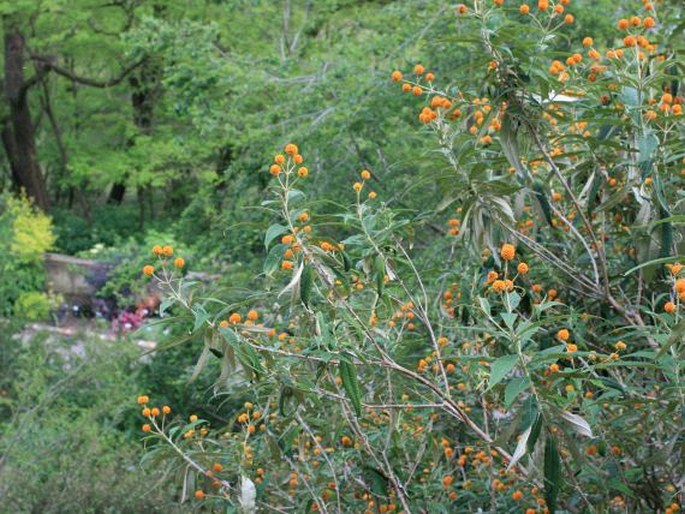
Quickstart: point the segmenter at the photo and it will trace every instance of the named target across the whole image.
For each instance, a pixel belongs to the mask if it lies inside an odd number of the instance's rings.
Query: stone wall
[[[112,264],[53,253],[45,253],[44,262],[47,274],[47,289],[72,301],[81,301],[88,302],[106,282],[108,272],[113,268]],[[204,273],[191,271],[185,277],[190,280],[195,280],[207,283],[218,279],[218,276]],[[147,287],[147,294],[160,297],[164,295],[156,280],[151,280]]]
[[[111,265],[105,263],[53,253],[47,253],[44,257],[44,263],[47,274],[47,286],[49,290],[73,301],[76,300],[87,301],[94,296],[99,287],[103,285]]]

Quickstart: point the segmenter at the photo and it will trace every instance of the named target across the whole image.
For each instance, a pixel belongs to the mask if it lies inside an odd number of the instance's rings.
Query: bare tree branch
[[[60,75],[80,84],[98,88],[107,88],[115,86],[121,82],[133,71],[144,63],[146,58],[139,59],[122,70],[120,74],[107,80],[103,81],[77,75],[68,70],[57,65],[54,59],[49,57],[32,54],[31,59],[36,62],[41,63],[49,70],[51,70]]]

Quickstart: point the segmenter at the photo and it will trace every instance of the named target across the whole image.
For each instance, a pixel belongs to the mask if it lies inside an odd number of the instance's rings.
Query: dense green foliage
[[[139,455],[130,414],[130,399],[139,386],[140,365],[132,366],[131,361],[140,351],[130,342],[105,342],[79,334],[69,339],[49,334],[5,339],[6,325],[3,329],[0,393],[0,414],[3,420],[0,426],[0,513],[33,512],[57,513],[78,512],[176,512],[173,492],[161,482],[163,475],[150,468],[147,480],[140,480]]]
[[[0,176],[0,329],[0,512],[526,512],[677,512],[682,502],[685,353],[685,274],[679,266],[684,250],[683,7],[667,0],[468,0],[458,6],[439,0],[113,0],[19,0],[0,2],[4,40]],[[77,321],[75,336],[38,335],[23,322],[50,319],[61,299],[46,290],[41,254],[53,250],[114,265],[94,301],[116,302],[115,320]],[[143,355],[133,340],[156,340],[158,352]]]
[[[58,302],[44,292],[46,286],[42,260],[43,253],[52,249],[55,241],[50,218],[32,207],[29,201],[25,197],[13,198],[5,194],[0,199],[0,251],[4,257],[0,265],[0,316],[5,317],[14,316],[27,319],[47,319],[51,308]]]

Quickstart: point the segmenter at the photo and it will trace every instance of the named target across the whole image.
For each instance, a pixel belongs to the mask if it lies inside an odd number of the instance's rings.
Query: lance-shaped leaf
[[[361,417],[361,391],[358,380],[356,367],[353,362],[343,358],[340,360],[339,369],[343,386],[357,416]]]
[[[313,281],[313,271],[311,265],[306,262],[303,266],[301,278],[300,289],[300,298],[303,304],[307,307],[309,306]]]
[[[581,435],[592,438],[593,434],[591,428],[589,424],[585,419],[578,415],[568,412],[563,412],[562,416],[565,420],[569,422],[574,431]]]
[[[345,251],[341,251],[340,253],[343,261],[343,267],[344,271],[348,271],[350,270],[352,266],[352,262],[349,256]]]
[[[283,244],[278,244],[273,247],[269,252],[265,260],[263,267],[263,271],[265,275],[270,276],[272,275],[279,269],[281,261],[282,261],[288,246]]]
[[[291,291],[293,295],[299,294],[300,282],[304,266],[303,263],[300,263],[292,278],[288,284],[284,287],[278,295],[278,299],[287,292]]]
[[[206,365],[210,354],[210,346],[209,341],[205,341],[205,344],[201,354],[197,361],[192,374],[189,381],[192,382],[197,379],[197,378],[202,371]]]
[[[530,380],[526,377],[517,377],[510,380],[506,386],[505,391],[505,408],[510,408],[513,403],[522,392],[526,390],[530,387]]]
[[[377,295],[382,296],[383,292],[383,288],[385,279],[386,271],[385,263],[382,256],[377,255],[374,260],[374,271],[376,283]]]
[[[283,234],[288,231],[287,227],[280,224],[272,224],[267,230],[265,234],[264,244],[267,249],[269,248],[271,242],[279,236]]]
[[[507,467],[507,470],[511,469],[524,455],[526,453],[528,440],[530,436],[533,425],[531,425],[522,433],[518,441],[517,446]]]
[[[256,511],[256,498],[257,494],[254,482],[246,476],[241,476],[241,492],[239,500],[241,507],[242,514],[254,514]]]
[[[559,454],[554,436],[548,435],[546,441],[544,459],[544,481],[545,501],[550,512],[554,513],[556,509],[556,502],[560,487],[561,481],[561,463]]]
[[[540,412],[537,412],[536,416],[531,426],[531,432],[527,441],[527,448],[529,453],[532,453],[535,447],[535,445],[539,437],[541,431],[543,418]]]

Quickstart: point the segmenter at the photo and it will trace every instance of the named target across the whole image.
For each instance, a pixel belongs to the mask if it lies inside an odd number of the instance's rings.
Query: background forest
[[[403,93],[390,77],[395,68],[408,73],[421,61],[445,83],[490,98],[507,93],[483,75],[493,56],[480,50],[486,30],[459,21],[459,5],[437,0],[0,0],[3,44],[0,107],[0,412],[0,512],[238,512],[239,503],[197,502],[201,481],[162,451],[143,452],[137,395],[144,393],[184,416],[192,414],[230,432],[245,402],[275,403],[274,393],[238,377],[217,388],[217,374],[226,382],[223,354],[212,361],[201,325],[252,305],[272,305],[253,291],[280,289],[274,275],[287,249],[274,258],[268,246],[287,231],[273,226],[271,159],[293,141],[306,158],[308,211],[316,213],[320,238],[348,242],[359,276],[368,275],[371,290],[378,284],[378,300],[362,312],[365,319],[382,310],[382,281],[393,280],[386,255],[401,261],[396,245],[375,223],[400,232],[436,293],[435,309],[443,313],[451,307],[438,299],[452,279],[481,281],[493,265],[500,269],[499,246],[512,238],[493,226],[504,198],[518,213],[515,185],[473,178],[498,158],[501,170],[510,169],[502,153],[454,152],[475,182],[456,181],[445,164],[446,150],[434,151],[435,141],[417,117],[423,102]],[[677,455],[682,448],[682,342],[685,327],[677,315],[660,318],[669,288],[663,265],[674,263],[682,252],[682,117],[655,143],[648,137],[629,141],[643,156],[663,147],[664,191],[647,212],[622,200],[631,193],[629,182],[600,209],[617,222],[607,232],[618,247],[604,278],[621,305],[613,312],[602,299],[586,300],[581,286],[548,266],[537,281],[554,284],[572,307],[563,314],[555,312],[544,347],[551,347],[561,323],[611,346],[633,337],[645,352],[653,340],[679,349],[655,376],[611,375],[613,391],[635,388],[635,394],[608,401],[651,397],[650,386],[660,382],[674,398],[654,447]],[[590,466],[613,488],[596,512],[677,512],[683,470],[670,482],[651,467],[661,458],[651,455],[625,474],[616,463]],[[643,12],[645,2],[630,0],[574,0],[566,7],[575,19],[547,41],[544,52],[565,61],[589,35],[602,54],[622,39],[615,22]],[[170,245],[186,262],[178,267],[211,287],[200,313],[188,288],[167,304],[141,272],[154,245]],[[106,265],[107,275],[93,278],[98,293],[79,303],[51,289],[42,259],[46,251],[87,259]],[[426,483],[413,490],[416,512],[469,512],[484,497],[491,512],[526,512],[507,482],[507,505],[494,502],[486,485],[458,509],[451,494],[452,474],[439,468],[435,492]],[[379,247],[354,254],[356,226],[339,210],[361,170],[371,170],[363,184],[392,209],[366,225]],[[340,467],[359,467],[367,497],[348,490],[344,512],[386,512],[400,493],[384,468],[365,468],[352,457]],[[679,2],[653,1],[663,14],[661,47],[674,64],[659,71],[676,99],[682,75],[685,18]],[[548,60],[539,61],[534,75],[521,54],[535,54],[532,36],[505,26],[492,39],[521,81],[546,84],[540,92],[550,92]],[[445,242],[456,229],[467,190],[494,198],[493,207],[471,215],[481,223],[465,231],[476,252]],[[287,512],[326,511],[324,502],[312,491],[268,501]],[[596,492],[568,479],[560,512],[590,512],[587,498]],[[542,244],[588,271],[594,264],[565,240],[549,236]],[[648,335],[625,298],[640,298],[651,282],[654,292],[646,319],[658,310]],[[605,132],[586,159],[605,160],[630,138]],[[416,363],[427,351],[410,336],[399,358]],[[610,115],[600,109],[610,101],[597,93],[591,123],[611,125]],[[426,415],[425,424],[435,425],[437,460],[451,431]],[[622,275],[626,270],[657,259],[637,286]],[[340,384],[339,397],[351,396],[344,418],[357,409],[354,381]],[[540,195],[562,190],[553,178],[524,186]],[[306,324],[282,313],[278,319],[290,337]],[[597,442],[594,451],[616,457],[621,445]],[[159,301],[176,316],[173,323],[158,323]],[[515,452],[514,430],[494,438]],[[468,312],[452,307],[451,317],[470,325]],[[154,341],[163,351],[141,352],[139,341]],[[515,220],[556,218],[548,209]],[[366,355],[350,350],[349,362],[361,367]],[[327,477],[328,489],[344,499],[343,487]],[[443,269],[440,254],[457,262],[449,272]],[[481,378],[457,380],[475,391]],[[406,454],[431,453],[417,442]],[[305,406],[298,386],[292,385],[291,396]],[[521,425],[529,438],[535,414]],[[279,443],[284,456],[299,442]],[[384,388],[366,377],[367,392]],[[555,408],[572,410],[565,400],[554,399]],[[511,16],[524,16],[516,0]],[[325,431],[325,419],[308,423]],[[547,470],[538,488],[550,486]],[[638,232],[648,223],[655,234]],[[340,329],[333,314],[325,320]]]

